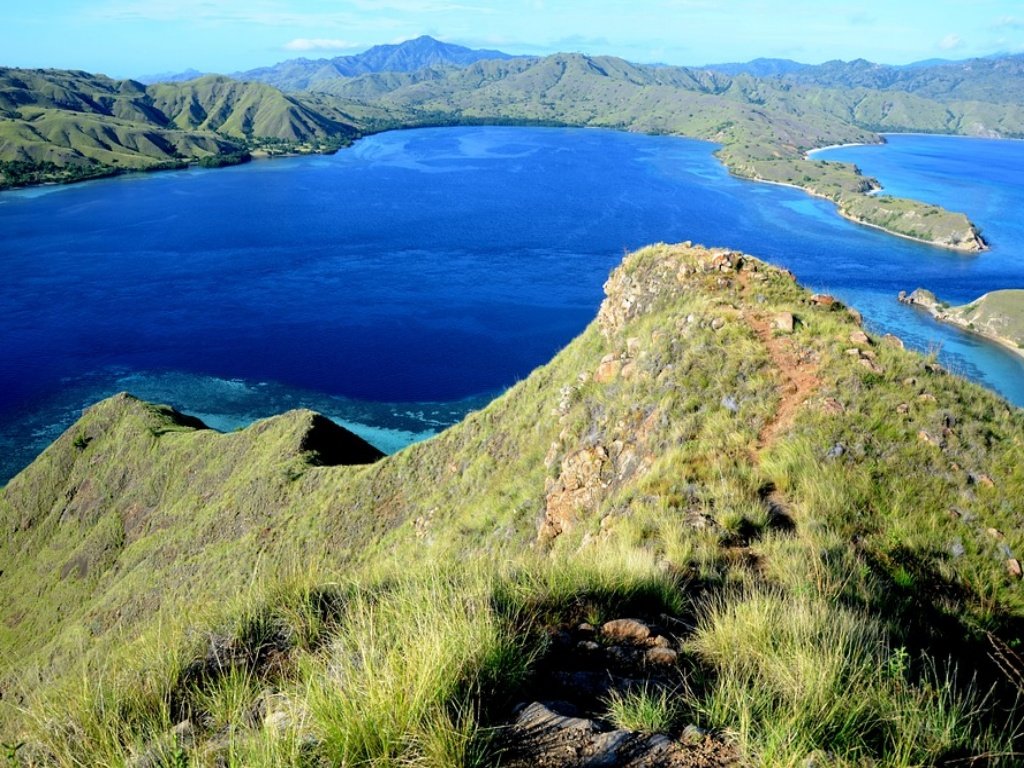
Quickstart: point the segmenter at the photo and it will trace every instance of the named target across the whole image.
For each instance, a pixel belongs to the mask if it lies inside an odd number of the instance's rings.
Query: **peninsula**
[[[953,306],[940,300],[931,292],[921,287],[908,294],[902,290],[898,297],[900,302],[924,309],[939,321],[951,324],[1000,344],[1024,357],[1024,290],[1014,289],[992,291],[965,305]]]

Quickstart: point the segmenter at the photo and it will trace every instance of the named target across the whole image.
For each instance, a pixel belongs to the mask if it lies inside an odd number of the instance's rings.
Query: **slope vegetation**
[[[598,319],[553,360],[484,409],[435,438],[378,461],[349,435],[307,412],[291,412],[224,435],[179,414],[122,395],[99,404],[0,492],[0,630],[3,722],[13,759],[29,764],[311,765],[494,764],[501,752],[512,765],[582,765],[599,758],[628,765],[626,745],[657,765],[831,765],[1014,764],[1023,666],[1013,647],[1022,627],[1020,494],[1024,488],[1024,418],[996,397],[891,340],[871,338],[832,297],[808,295],[787,273],[740,254],[688,245],[654,246],[630,255],[609,280]]]
[[[243,159],[251,149],[328,151],[352,140],[358,133],[341,115],[329,109],[315,110],[268,86],[209,76],[185,83],[144,86],[137,82],[72,71],[0,69],[0,186],[86,178],[126,170],[139,170],[181,166],[190,161],[220,162]]]

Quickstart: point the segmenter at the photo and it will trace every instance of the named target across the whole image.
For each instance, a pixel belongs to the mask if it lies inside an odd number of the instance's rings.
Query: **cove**
[[[993,250],[972,258],[886,235],[842,220],[828,203],[794,190],[735,179],[712,157],[713,144],[596,130],[475,127],[413,130],[371,136],[334,156],[267,161],[213,171],[195,169],[0,194],[3,279],[0,291],[0,482],[10,477],[74,420],[83,406],[122,389],[194,413],[216,428],[231,429],[296,406],[318,409],[390,452],[448,426],[547,360],[593,318],[602,296],[601,286],[624,252],[651,242],[688,240],[740,249],[791,269],[806,285],[835,294],[863,312],[872,331],[896,333],[917,349],[938,348],[943,363],[1024,405],[1024,364],[1010,353],[942,325],[894,301],[897,291],[923,285],[950,300],[971,298],[994,288],[1024,285],[1018,240],[996,238],[988,219],[1003,215],[997,209],[968,213],[993,239]],[[974,164],[971,174],[985,182],[985,171]]]

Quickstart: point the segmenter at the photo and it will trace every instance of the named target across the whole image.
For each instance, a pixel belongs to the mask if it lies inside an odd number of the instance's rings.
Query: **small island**
[[[927,311],[936,319],[959,327],[1005,346],[1019,355],[1024,356],[1024,289],[999,290],[988,293],[965,305],[952,306],[940,300],[930,291],[919,288],[908,294],[902,290],[897,298],[902,303],[919,307]]]

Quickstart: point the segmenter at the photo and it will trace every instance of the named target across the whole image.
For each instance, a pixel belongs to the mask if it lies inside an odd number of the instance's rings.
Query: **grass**
[[[639,733],[669,733],[675,731],[682,718],[681,703],[676,692],[666,689],[659,689],[645,684],[642,688],[622,692],[614,691],[606,701],[607,709],[607,718],[618,728]]]
[[[300,449],[309,414],[287,414],[225,436],[199,429],[168,411],[120,397],[99,405],[0,494],[0,514],[13,533],[0,540],[5,742],[59,766],[116,765],[162,749],[192,765],[423,764],[483,765],[495,760],[496,731],[558,628],[628,616],[670,619],[684,639],[684,690],[642,688],[610,697],[609,718],[645,731],[679,728],[683,717],[734,741],[754,765],[798,765],[815,754],[839,765],[919,765],[1020,751],[1016,683],[989,662],[988,632],[1012,650],[1024,609],[1018,582],[1006,570],[1006,551],[1024,551],[1016,500],[1024,486],[1024,419],[994,395],[935,368],[933,360],[876,341],[871,347],[881,372],[870,372],[845,353],[856,326],[847,312],[814,307],[788,276],[763,265],[722,273],[705,250],[656,245],[630,257],[609,283],[614,310],[625,293],[639,298],[620,314],[610,311],[554,359],[486,408],[438,437],[368,467],[313,467]],[[801,320],[793,334],[773,339],[813,365],[817,386],[770,445],[759,440],[783,396],[777,359],[749,322],[753,313],[792,312]],[[553,488],[568,488],[579,451],[593,451],[595,472],[555,538],[538,538]],[[595,382],[593,374],[608,353],[630,362],[634,374]],[[792,524],[777,526],[773,504],[781,505]],[[188,720],[191,736],[173,730]]]
[[[954,671],[944,675],[924,660],[924,673],[914,674],[905,649],[890,647],[884,629],[871,617],[820,598],[754,590],[735,600],[712,605],[688,647],[714,668],[714,681],[698,708],[713,726],[733,729],[746,751],[764,765],[799,765],[811,754],[828,751],[842,765],[857,765],[866,759],[877,765],[914,766],[981,754],[1011,754],[1013,731],[993,735],[985,717],[996,717],[993,705],[977,687],[959,684]]]

